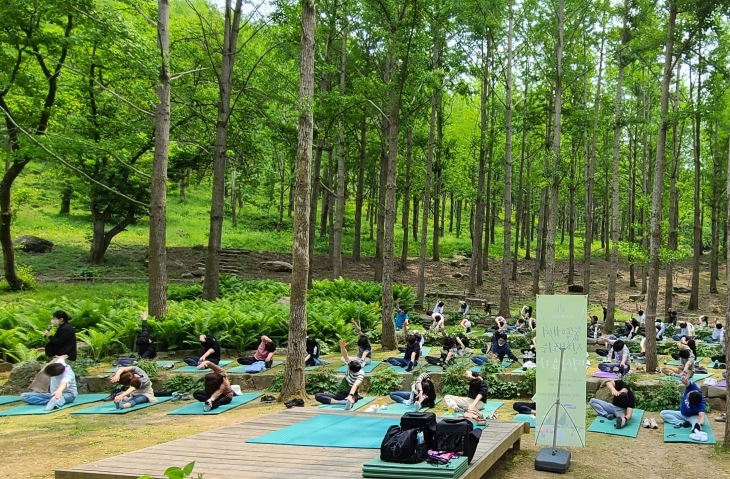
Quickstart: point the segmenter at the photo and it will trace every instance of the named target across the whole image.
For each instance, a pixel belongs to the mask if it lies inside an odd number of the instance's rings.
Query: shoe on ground
[[[182,394],[178,392],[173,392],[171,401],[174,402],[180,401],[182,396]]]
[[[45,408],[46,411],[50,411],[56,409],[58,406],[58,399],[54,397],[52,397],[46,405]]]
[[[276,400],[277,399],[273,396],[269,395],[266,395],[261,397],[260,402],[265,403],[274,403]]]
[[[375,404],[371,405],[367,408],[364,411],[364,412],[369,413],[377,413],[379,409],[377,405],[378,404]]]
[[[646,428],[651,428],[651,424],[649,419],[648,418],[644,418],[642,424],[643,427]]]
[[[650,424],[652,429],[658,429],[658,425],[655,419],[653,418],[650,419]]]
[[[206,401],[204,404],[203,408],[204,412],[208,412],[212,409],[212,405],[208,402]]]
[[[289,401],[285,403],[284,403],[287,408],[298,407],[303,407],[305,402],[301,399],[293,399]]]
[[[725,413],[724,413],[714,419],[716,420],[714,421],[719,422],[727,422],[727,418]]]

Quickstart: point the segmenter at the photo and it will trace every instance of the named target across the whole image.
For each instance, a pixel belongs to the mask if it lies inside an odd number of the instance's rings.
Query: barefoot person
[[[679,351],[679,359],[680,363],[678,368],[669,366],[662,368],[662,372],[666,375],[670,376],[674,376],[682,378],[691,379],[695,372],[695,358],[690,349],[683,349]]]
[[[143,403],[153,403],[157,401],[152,390],[152,384],[147,374],[141,368],[134,366],[119,368],[111,379],[111,383],[118,383],[129,388],[117,394],[114,399],[117,409],[127,409]]]
[[[193,397],[197,400],[204,403],[202,409],[206,412],[217,409],[219,407],[230,403],[234,397],[234,393],[228,380],[226,371],[210,361],[205,361],[198,366],[199,370],[209,369],[213,370],[204,377],[204,390],[200,390],[193,393]]]
[[[612,395],[612,399],[610,403],[593,397],[589,402],[589,404],[599,416],[604,417],[609,420],[616,420],[615,429],[622,429],[632,417],[634,408],[636,407],[636,402],[634,394],[628,384],[621,380],[607,382],[606,386]]]
[[[74,402],[78,394],[75,375],[71,367],[66,364],[63,356],[57,358],[43,369],[42,373],[49,378],[49,390],[43,393],[37,392],[21,393],[20,400],[32,405],[46,405],[45,410],[51,410],[62,407],[65,404]]]
[[[343,389],[339,392],[335,394],[324,392],[315,394],[315,400],[323,404],[344,404],[346,410],[350,410],[357,401],[361,398],[358,393],[359,386],[361,385],[365,377],[362,367],[361,361],[357,358],[350,358],[347,351],[347,341],[344,339],[340,339],[339,343],[342,356],[346,362],[348,366],[344,376],[343,385]]]

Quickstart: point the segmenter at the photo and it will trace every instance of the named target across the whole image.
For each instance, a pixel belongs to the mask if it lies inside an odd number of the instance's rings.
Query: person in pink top
[[[264,361],[266,368],[271,368],[273,361],[273,357],[276,350],[276,343],[265,335],[261,337],[261,341],[253,357],[242,357],[237,359],[238,363],[242,365],[250,365],[256,362]]]

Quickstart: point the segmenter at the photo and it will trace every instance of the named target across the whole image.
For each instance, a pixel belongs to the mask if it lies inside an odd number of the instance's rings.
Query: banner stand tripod
[[[560,350],[560,363],[556,401],[553,407],[555,408],[555,420],[553,426],[553,438],[552,447],[542,448],[537,455],[535,462],[535,470],[542,471],[559,473],[563,474],[567,472],[571,459],[571,453],[564,449],[556,449],[557,441],[558,423],[561,404],[560,396],[562,383],[563,357],[566,347],[561,345]]]

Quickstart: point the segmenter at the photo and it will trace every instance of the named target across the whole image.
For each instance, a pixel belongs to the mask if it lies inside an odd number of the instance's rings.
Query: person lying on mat
[[[617,340],[612,343],[608,358],[613,361],[610,363],[604,363],[598,364],[599,371],[608,372],[617,373],[621,375],[627,374],[630,370],[630,353],[629,349],[622,340]]]
[[[357,343],[358,349],[357,358],[359,358],[363,366],[370,364],[372,360],[372,347],[368,337],[363,334],[362,330],[352,317],[351,320],[356,332],[359,336]],[[341,357],[341,361],[346,364],[348,364],[344,357]]]
[[[407,405],[413,405],[416,412],[423,408],[429,408],[434,407],[436,397],[435,388],[428,373],[422,373],[412,385],[411,391],[397,391],[390,393],[390,397],[393,401]]]
[[[695,358],[690,349],[682,349],[679,353],[679,360],[680,362],[679,367],[673,367],[667,366],[661,369],[665,375],[690,379],[694,376],[695,370]]]
[[[405,367],[407,372],[410,372],[417,364],[420,354],[420,345],[415,335],[409,335],[406,339],[406,348],[403,359],[394,357],[388,358],[384,361],[393,365],[401,367]]]
[[[665,423],[674,425],[674,428],[687,428],[691,427],[693,433],[700,432],[705,422],[706,416],[706,404],[705,399],[699,387],[695,384],[690,382],[687,377],[682,377],[681,381],[685,387],[680,405],[680,411],[670,410],[664,410],[659,413]]]
[[[632,417],[634,408],[636,407],[636,402],[634,394],[628,384],[621,380],[607,381],[606,386],[612,395],[612,399],[610,403],[593,397],[589,402],[589,404],[599,416],[604,417],[609,420],[616,420],[615,428],[620,429],[624,427]]]
[[[534,395],[529,402],[515,402],[513,405],[513,409],[520,414],[529,414],[534,418],[536,414],[536,395]]]
[[[213,370],[204,377],[204,390],[200,390],[193,393],[193,398],[203,403],[203,409],[206,413],[219,407],[230,403],[235,395],[228,380],[226,371],[210,361],[205,361],[198,366],[199,370],[209,369]]]
[[[63,356],[57,358],[52,362],[44,367],[42,373],[50,378],[50,384],[49,391],[44,393],[34,392],[21,393],[20,400],[32,405],[45,405],[45,410],[51,410],[62,407],[65,404],[74,402],[78,394],[77,385],[75,375],[71,367],[67,365]]]
[[[142,326],[140,334],[136,342],[138,355],[139,355],[140,359],[147,360],[154,359],[157,355],[156,346],[153,339],[150,335],[147,324],[148,312],[146,311],[141,314]]]
[[[355,403],[361,398],[358,393],[358,389],[365,377],[360,359],[356,358],[350,358],[346,350],[347,343],[345,339],[340,339],[339,343],[342,356],[345,360],[348,366],[344,376],[343,385],[347,388],[335,394],[325,392],[315,394],[315,400],[323,404],[344,404],[346,410],[350,410]]]
[[[445,320],[443,314],[435,311],[430,315],[432,319],[432,323],[430,329],[433,330],[438,330],[445,331]]]
[[[488,386],[486,381],[477,373],[466,370],[463,376],[464,380],[468,381],[469,385],[467,396],[463,397],[447,395],[443,398],[449,409],[451,409],[456,412],[465,412],[469,410],[479,411],[483,408],[487,400],[488,392]]]
[[[672,339],[676,341],[680,341],[683,338],[687,340],[694,338],[694,327],[691,323],[684,321],[679,321],[678,325],[680,329],[679,333],[674,335]]]
[[[497,342],[492,346],[491,353],[496,355],[501,363],[505,357],[509,358],[511,361],[520,364],[519,360],[512,351],[508,343],[506,334],[498,333]],[[483,356],[473,356],[472,361],[478,365],[483,365],[487,360],[487,355]]]
[[[250,365],[262,361],[265,363],[267,369],[272,367],[273,359],[276,349],[276,343],[267,336],[261,336],[261,341],[253,357],[242,357],[237,359],[237,362],[242,365]]]
[[[129,388],[117,394],[114,399],[117,409],[125,409],[148,402],[153,403],[157,401],[154,395],[151,382],[147,374],[141,368],[134,366],[119,368],[111,378],[111,383],[118,383]]]
[[[220,346],[213,336],[205,335],[200,335],[199,340],[203,349],[203,353],[199,358],[190,356],[188,357],[184,357],[183,361],[190,366],[196,367],[200,364],[205,361],[211,362],[215,364],[219,364],[221,356],[221,350]]]

